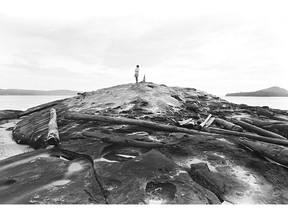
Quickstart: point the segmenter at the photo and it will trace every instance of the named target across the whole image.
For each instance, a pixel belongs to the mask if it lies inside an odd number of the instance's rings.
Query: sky
[[[116,85],[135,82],[134,74],[135,66],[140,64],[140,81],[145,74],[146,81],[172,86],[189,87],[199,89],[217,95],[223,95],[230,92],[251,91],[277,86],[288,89],[288,19],[287,6],[284,1],[228,0],[186,0],[104,0],[100,1],[96,0],[0,0],[0,89],[14,88],[47,90],[60,89],[68,89],[80,91],[91,91]]]

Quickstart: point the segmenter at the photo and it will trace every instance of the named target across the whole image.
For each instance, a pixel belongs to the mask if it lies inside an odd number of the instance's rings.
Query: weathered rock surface
[[[99,161],[95,163],[95,168],[101,177],[100,181],[104,188],[108,191],[107,198],[109,203],[118,204],[149,204],[153,203],[164,204],[219,204],[220,202],[216,196],[211,192],[198,184],[191,179],[187,172],[177,165],[172,161],[156,150],[152,150],[140,156],[125,162],[108,163]]]
[[[0,123],[2,120],[13,119],[14,119],[18,117],[18,113],[19,114],[23,111],[17,110],[0,110]]]
[[[105,203],[105,199],[97,182],[95,176],[93,165],[88,159],[82,157],[66,159],[63,154],[54,150],[38,150],[36,151],[16,156],[0,161],[0,168],[1,173],[0,180],[0,203],[9,204],[17,203],[26,204],[32,203],[37,204],[74,204]]]
[[[263,153],[252,144],[267,145],[263,142],[249,140],[250,148],[244,145],[242,138],[219,134],[193,135],[163,131],[132,125],[122,125],[106,122],[79,120],[72,120],[64,118],[67,113],[74,112],[82,114],[98,115],[145,120],[168,125],[174,125],[179,121],[191,118],[195,122],[202,122],[209,114],[228,121],[232,118],[241,120],[281,135],[287,138],[287,126],[288,116],[287,111],[243,105],[232,104],[220,98],[192,88],[169,87],[152,83],[139,83],[122,85],[95,91],[36,107],[26,111],[20,121],[13,130],[13,136],[17,143],[30,146],[37,150],[0,161],[0,203],[98,203],[121,204],[218,204],[225,201],[233,204],[244,203],[266,203],[281,204],[288,203],[288,169],[282,164],[276,164],[267,159],[267,154]],[[46,140],[48,131],[49,113],[51,107],[56,108],[60,141],[59,146],[45,151],[48,144]],[[158,143],[160,147],[134,146],[128,145],[127,140],[131,140],[153,144]],[[287,151],[287,147],[280,147],[273,150],[281,149],[282,155]],[[96,136],[86,136],[90,133],[98,134]],[[213,122],[213,127],[222,127]],[[249,133],[244,128],[243,133]]]
[[[181,149],[176,153],[175,149],[164,149],[170,156],[175,163],[189,171],[192,179],[204,187],[208,188],[218,196],[221,201],[225,201],[236,204],[241,203],[259,204],[266,203],[287,203],[286,195],[288,186],[286,182],[288,174],[286,169],[266,161],[262,158],[246,149],[241,148],[238,138],[222,137],[220,135],[212,136],[196,136],[186,135],[180,139],[177,148]],[[264,167],[259,169],[260,165]]]

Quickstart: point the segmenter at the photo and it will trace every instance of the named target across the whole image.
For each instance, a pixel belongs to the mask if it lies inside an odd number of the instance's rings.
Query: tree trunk
[[[107,135],[100,134],[97,132],[92,132],[86,131],[82,133],[85,136],[97,138],[104,142],[105,142],[118,145],[123,145],[146,148],[159,148],[164,146],[164,144],[163,143],[147,142],[135,140],[124,137],[119,136]]]
[[[215,122],[218,124],[229,130],[231,130],[240,132],[244,131],[242,130],[244,129],[239,126],[225,120],[218,118],[217,119],[216,117]]]
[[[217,128],[215,128],[209,127],[211,128],[206,128],[205,131],[212,133],[222,134],[227,135],[231,135],[235,136],[244,137],[260,141],[269,142],[267,143],[272,143],[285,146],[288,146],[288,140],[275,138],[270,137],[266,137],[253,134],[237,132],[235,131],[226,130]]]
[[[203,128],[207,122],[208,122],[212,115],[210,113],[207,118],[199,125]]]
[[[241,144],[250,149],[265,157],[266,157],[271,160],[286,166],[288,166],[288,149],[285,147],[280,146],[273,144],[268,143],[251,141],[244,139],[239,139],[240,143]]]
[[[50,110],[50,120],[48,125],[48,129],[47,142],[49,145],[58,145],[58,144],[60,141],[58,129],[57,122],[57,117],[56,110],[57,109],[53,108],[51,109]]]
[[[207,123],[206,123],[204,127],[206,128],[210,126],[212,123],[213,125],[213,121],[214,122],[216,118],[215,117],[211,117]]]
[[[263,129],[258,127],[242,121],[236,119],[232,119],[232,120],[234,123],[239,125],[248,130],[256,133],[263,136],[276,138],[281,139],[285,139],[286,141],[286,138],[280,135]]]

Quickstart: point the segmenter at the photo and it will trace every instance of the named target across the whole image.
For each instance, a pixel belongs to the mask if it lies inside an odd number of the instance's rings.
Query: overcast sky
[[[0,88],[15,88],[48,90],[53,89],[69,89],[81,91],[89,91],[120,84],[134,82],[134,71],[136,64],[140,64],[140,80],[145,73],[147,81],[173,86],[192,87],[206,91],[213,94],[222,95],[228,92],[246,91],[257,90],[273,86],[277,86],[288,89],[288,18],[287,7],[283,1],[256,1],[250,0],[233,1],[177,0],[173,1],[141,0],[105,0],[101,1],[91,0],[46,0],[0,0]]]

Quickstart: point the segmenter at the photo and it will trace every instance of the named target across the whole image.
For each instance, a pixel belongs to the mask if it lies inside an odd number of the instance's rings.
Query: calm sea
[[[70,95],[68,96],[62,95],[52,96],[48,95],[50,96],[44,95],[46,96],[41,95],[33,96],[8,96],[4,95],[6,96],[0,96],[0,110],[10,109],[15,110],[25,110],[32,107],[37,106],[41,104],[53,101],[70,97],[74,97]]]
[[[19,110],[25,110],[32,107],[45,103],[53,101],[70,97],[74,97],[70,95],[68,96],[62,95],[64,96],[0,96],[0,110],[10,109]],[[253,106],[268,106],[272,108],[275,108],[284,110],[288,110],[288,97],[233,97],[219,96],[222,98],[230,102],[232,102],[238,104],[245,104]]]
[[[267,106],[271,108],[281,109],[284,110],[288,110],[288,97],[237,97],[239,96],[235,97],[228,96],[230,97],[224,96],[220,97],[230,102],[238,104],[245,104],[253,106]]]

